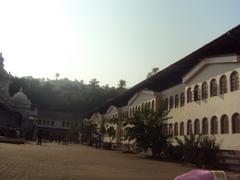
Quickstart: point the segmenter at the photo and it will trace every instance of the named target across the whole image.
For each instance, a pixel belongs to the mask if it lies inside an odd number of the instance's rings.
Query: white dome
[[[12,98],[14,104],[17,106],[30,107],[31,105],[31,103],[27,96],[22,92],[22,89],[20,89],[20,91],[15,94],[14,95]]]

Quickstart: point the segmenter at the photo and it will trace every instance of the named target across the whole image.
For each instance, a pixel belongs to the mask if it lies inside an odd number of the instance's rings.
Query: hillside
[[[15,93],[22,87],[24,92],[30,99],[34,108],[36,107],[41,110],[55,111],[72,112],[76,112],[81,114],[85,114],[91,111],[101,105],[101,104],[125,91],[125,81],[121,80],[118,82],[121,82],[118,88],[110,87],[107,85],[101,87],[96,79],[92,79],[87,85],[82,81],[72,81],[66,78],[62,79],[57,79],[53,80],[47,79],[38,79],[31,77],[25,77],[21,78],[17,77],[13,77],[9,90],[11,96]]]

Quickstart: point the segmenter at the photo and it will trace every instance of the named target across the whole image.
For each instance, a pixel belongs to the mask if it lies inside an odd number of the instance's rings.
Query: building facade
[[[240,115],[239,117],[240,109],[238,100],[240,97],[239,84],[240,62],[240,56],[236,54],[233,55],[225,55],[203,59],[202,62],[189,71],[183,78],[182,83],[166,90],[160,93],[162,98],[168,101],[169,116],[173,118],[168,120],[169,130],[174,136],[179,136],[195,134],[200,134],[212,136],[221,144],[221,148],[226,149],[240,149],[240,144],[237,140],[240,136]]]
[[[135,112],[140,111],[144,108],[148,108],[157,111],[162,106],[168,109],[170,118],[167,123],[169,132],[174,136],[183,137],[184,135],[201,134],[210,136],[217,139],[215,140],[221,144],[221,149],[232,150],[240,149],[240,143],[237,138],[240,138],[240,105],[239,101],[240,97],[239,83],[240,73],[240,24],[238,26],[227,32],[221,36],[190,54],[153,76],[141,82],[110,102],[112,107],[118,110],[118,118],[121,118],[124,114],[126,118],[132,117]],[[107,105],[99,108],[99,114],[108,114]],[[121,108],[125,110],[125,113],[120,113]]]
[[[59,137],[63,137],[62,138],[66,136],[70,130],[78,129],[80,126],[80,120],[82,117],[80,114],[76,113],[65,112],[49,111],[39,110],[38,115],[39,113],[38,118],[35,122],[35,124],[37,128],[42,130],[45,138],[48,139],[58,139]]]

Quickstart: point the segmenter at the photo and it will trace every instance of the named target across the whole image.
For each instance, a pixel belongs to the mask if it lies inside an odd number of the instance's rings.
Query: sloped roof
[[[118,108],[115,106],[111,105],[111,107],[110,105],[106,111],[106,113],[110,114],[109,113],[113,110],[116,110],[118,113]]]
[[[128,105],[132,103],[132,102],[136,100],[137,97],[141,94],[145,94],[146,95],[147,94],[151,96],[155,96],[156,94],[154,91],[150,90],[142,89],[144,90],[141,90],[137,92],[129,99],[128,100]]]
[[[113,105],[118,107],[126,105],[128,101],[134,94],[140,90],[145,89],[150,89],[156,91],[161,91],[169,88],[182,82],[182,76],[188,72],[192,68],[202,60],[203,58],[208,57],[219,55],[237,53],[235,54],[240,54],[240,24],[214,40],[205,45],[193,52],[179,60],[175,63],[160,71],[155,75],[149,78],[144,80],[116,97],[106,102],[100,107],[91,113],[89,115],[96,111],[104,113],[109,106]]]

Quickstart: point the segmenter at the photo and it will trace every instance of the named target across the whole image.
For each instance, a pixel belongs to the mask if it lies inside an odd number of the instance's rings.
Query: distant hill
[[[101,87],[96,79],[92,79],[87,85],[82,81],[72,81],[66,78],[53,80],[47,79],[37,79],[30,76],[21,78],[17,77],[13,77],[9,90],[11,96],[18,91],[22,87],[25,94],[28,96],[32,103],[33,107],[36,107],[41,110],[55,111],[70,112],[76,112],[81,114],[85,114],[91,111],[99,106],[108,100],[118,95],[126,90],[124,86],[117,88],[106,85]]]

